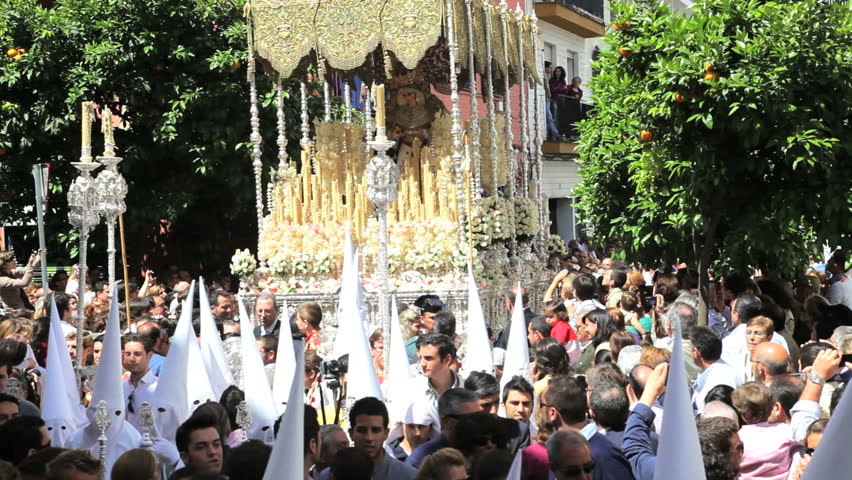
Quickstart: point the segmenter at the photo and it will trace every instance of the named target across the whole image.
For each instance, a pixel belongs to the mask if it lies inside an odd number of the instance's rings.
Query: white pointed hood
[[[41,412],[51,438],[51,445],[58,447],[65,447],[67,440],[73,432],[87,424],[83,408],[80,403],[79,392],[76,377],[58,314],[55,300],[51,294],[50,324],[47,359],[47,366],[45,382],[42,398]]]
[[[465,378],[472,372],[477,371],[495,375],[492,351],[477,285],[473,274],[472,267],[468,263],[468,308],[466,352],[462,368],[462,374]]]
[[[304,478],[304,397],[303,393],[304,377],[304,345],[299,341],[293,364],[291,365],[292,381],[286,408],[279,426],[279,432],[274,445],[262,480],[295,479]]]
[[[358,322],[367,335],[369,335],[369,323],[364,306],[364,296],[360,275],[358,254],[354,247],[351,237],[347,230],[346,244],[344,248],[344,263],[341,278],[340,301],[337,311],[338,331],[333,351],[332,358],[337,359],[350,352],[349,332],[347,329],[350,319],[353,323]],[[343,299],[351,299],[352,303],[344,305]]]
[[[70,441],[72,447],[90,451],[96,458],[99,453],[98,439],[100,432],[95,420],[99,403],[103,400],[107,405],[111,423],[106,430],[107,445],[105,460],[105,480],[110,480],[110,473],[115,462],[125,451],[140,446],[141,437],[137,430],[125,420],[126,408],[122,377],[123,372],[121,346],[121,329],[118,296],[114,290],[112,297],[106,329],[103,339],[103,348],[94,381],[94,388],[91,401],[86,413],[90,422],[88,426],[75,432]]]
[[[291,335],[282,334],[279,337],[272,389],[272,393],[275,404],[277,414],[281,415],[284,411],[287,404],[294,375],[295,355],[295,351]],[[282,310],[286,320],[288,317],[288,307],[285,300]],[[282,328],[282,332],[289,332],[289,322],[286,322],[287,330]]]
[[[215,398],[218,399],[227,387],[234,384],[234,379],[225,357],[223,344],[213,316],[203,278],[199,278],[199,283],[200,333],[200,352]]]
[[[500,384],[501,392],[506,384],[515,376],[519,375],[530,381],[531,379],[527,333],[527,328],[524,316],[524,309],[520,282],[517,287],[516,296],[511,321],[510,333],[507,344],[503,373]]]
[[[675,338],[668,375],[665,399],[665,409],[658,448],[654,480],[676,480],[705,478],[704,464],[693,411],[683,353],[682,327],[679,323],[675,325]]]
[[[159,379],[153,407],[160,431],[164,438],[173,441],[177,427],[187,419],[197,406],[209,400],[215,400],[203,363],[198,343],[192,324],[193,299],[196,283],[192,281],[187,299],[184,302],[167,357],[164,362]]]
[[[396,296],[392,296],[389,344],[384,346],[389,352],[384,374],[384,380],[382,386],[389,412],[391,426],[404,418],[408,404],[407,399],[410,395],[410,381],[411,377],[406,349],[399,317]]]
[[[383,399],[376,372],[372,359],[367,332],[363,329],[357,313],[339,316],[338,344],[343,339],[349,346],[348,351],[349,357],[347,381],[347,398],[350,404],[363,397],[375,397],[379,399]],[[359,308],[357,291],[350,289],[340,299],[341,312],[358,312]]]
[[[240,319],[242,350],[242,366],[243,370],[245,399],[252,417],[252,423],[247,429],[247,434],[250,439],[266,441],[272,438],[272,428],[277,417],[276,410],[269,382],[253,331],[253,327],[241,296],[237,296]],[[282,324],[282,332],[286,332],[290,327]]]

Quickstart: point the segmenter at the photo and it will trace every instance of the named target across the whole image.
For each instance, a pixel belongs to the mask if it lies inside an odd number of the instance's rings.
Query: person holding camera
[[[33,275],[33,269],[39,264],[41,251],[36,250],[32,253],[25,267],[21,268],[17,268],[14,252],[10,251],[0,252],[0,305],[7,310],[18,310],[28,308],[24,302],[22,295],[22,289],[31,283]]]

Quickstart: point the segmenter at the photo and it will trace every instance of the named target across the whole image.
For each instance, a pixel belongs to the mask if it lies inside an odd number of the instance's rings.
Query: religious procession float
[[[347,229],[358,249],[362,282],[366,291],[417,292],[463,292],[469,263],[479,284],[498,285],[538,279],[549,256],[565,250],[561,240],[549,236],[547,204],[541,193],[543,98],[539,30],[535,15],[486,0],[249,0],[247,7],[253,160],[259,233],[256,256],[247,250],[237,251],[232,258],[231,271],[242,278],[245,289],[295,295],[329,295],[339,290]],[[256,75],[269,74],[277,88],[278,163],[264,186]],[[301,79],[301,158],[288,157],[282,83],[287,77]],[[325,114],[315,119],[308,115],[308,97],[322,96]],[[346,107],[339,116],[332,115],[333,90],[342,94]],[[321,83],[306,83],[309,77]]]

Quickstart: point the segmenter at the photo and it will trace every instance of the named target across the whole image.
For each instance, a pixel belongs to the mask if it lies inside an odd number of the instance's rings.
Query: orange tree
[[[602,238],[617,237],[627,258],[646,262],[687,260],[704,274],[709,266],[744,271],[755,268],[787,276],[806,263],[810,247],[821,241],[849,245],[852,228],[852,125],[852,18],[848,5],[823,1],[707,0],[697,4],[691,16],[671,12],[664,3],[612,3],[613,24],[604,38],[608,45],[595,66],[601,73],[593,79],[595,110],[581,126],[579,207],[582,219]]]
[[[114,132],[122,158],[121,169],[129,185],[126,221],[132,263],[149,253],[154,261],[197,266],[225,266],[236,247],[252,246],[257,226],[254,211],[254,183],[250,159],[248,86],[246,80],[246,30],[242,0],[67,0],[60,2],[10,0],[5,3],[0,38],[0,224],[32,222],[33,182],[30,173],[33,163],[52,163],[50,208],[46,220],[53,261],[63,258],[63,241],[73,253],[74,235],[68,224],[65,192],[77,171],[69,164],[80,156],[80,102],[108,103],[128,127]],[[269,78],[258,75],[264,144],[264,174],[276,161],[274,96]],[[299,127],[297,94],[287,99],[288,133],[291,157],[297,158]],[[90,237],[101,246],[91,255],[103,254],[103,225]],[[102,151],[101,136],[94,133],[94,153]],[[313,109],[322,107],[312,98]]]

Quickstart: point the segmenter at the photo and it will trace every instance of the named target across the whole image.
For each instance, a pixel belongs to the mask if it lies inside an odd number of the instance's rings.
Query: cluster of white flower
[[[491,244],[510,239],[515,219],[514,210],[508,200],[498,196],[490,196],[477,201],[472,210],[470,219],[474,245],[479,249],[487,248]]]
[[[560,257],[567,252],[567,248],[565,243],[561,236],[555,234],[551,234],[547,239],[546,246],[546,250],[549,257]]]
[[[230,268],[232,274],[236,276],[244,278],[253,274],[257,268],[257,262],[255,258],[248,249],[242,250],[237,249],[231,259]]]
[[[538,210],[534,200],[527,198],[515,198],[514,202],[515,206],[515,232],[519,240],[527,240],[539,233],[539,228]]]

